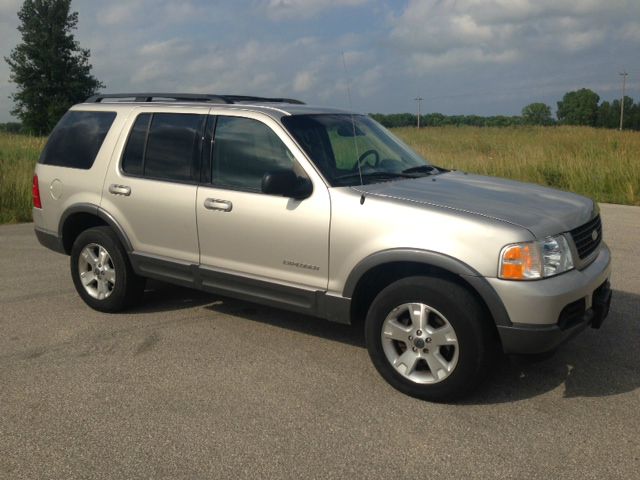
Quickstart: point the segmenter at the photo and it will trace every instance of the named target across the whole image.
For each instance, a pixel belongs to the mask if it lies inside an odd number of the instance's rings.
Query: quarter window
[[[59,122],[51,134],[39,160],[41,164],[83,169],[90,169],[116,116],[116,112],[98,111],[68,111]]]
[[[220,186],[260,192],[263,175],[268,172],[294,169],[294,157],[276,134],[266,125],[254,119],[238,117],[219,116],[216,125],[213,153],[213,183]]]
[[[151,118],[151,114],[142,114],[137,117],[130,134],[124,153],[122,163],[122,169],[127,173],[134,175],[143,175],[143,167],[144,151],[146,143],[148,129]]]

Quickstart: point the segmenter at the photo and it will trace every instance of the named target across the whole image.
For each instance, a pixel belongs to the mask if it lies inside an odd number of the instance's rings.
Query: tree
[[[60,118],[70,106],[81,101],[94,94],[105,86],[91,74],[90,53],[88,49],[82,49],[71,32],[76,29],[78,18],[77,12],[70,12],[70,0],[25,0],[17,16],[21,23],[18,28],[22,37],[22,42],[14,48],[5,60],[10,65],[10,80],[17,85],[17,92],[12,95],[15,105],[11,113],[20,119],[25,129],[33,133],[44,134],[50,132]]]
[[[597,127],[606,128],[617,128],[619,121],[619,110],[617,113],[613,108],[609,101],[604,101],[599,105],[597,114],[596,125]]]
[[[603,101],[598,108],[598,112],[596,126],[605,128],[618,129],[620,122],[620,100],[616,99],[611,102]],[[624,123],[623,128],[636,130],[640,129],[638,114],[639,109],[639,105],[634,103],[634,100],[628,96],[624,96]]]
[[[634,120],[634,115],[635,111],[634,104],[634,100],[630,97],[625,95],[624,100],[624,108],[623,129],[629,129],[633,128],[632,124]],[[615,115],[615,121],[611,127],[612,128],[619,128],[620,124],[620,110],[621,112],[620,100],[617,99],[612,102],[612,109]]]
[[[557,102],[558,108],[557,115],[560,123],[571,125],[580,125],[595,126],[597,121],[598,105],[600,96],[589,89],[583,88],[579,90],[566,93],[561,101]]]
[[[625,102],[624,124],[625,128],[628,128],[634,130],[640,130],[640,103],[633,103],[628,109]]]
[[[523,108],[521,113],[525,124],[534,125],[551,125],[553,121],[550,107],[544,103],[536,102],[528,105]]]
[[[13,133],[21,133],[22,129],[22,125],[20,123],[14,122],[8,122],[6,123],[0,123],[0,132]]]

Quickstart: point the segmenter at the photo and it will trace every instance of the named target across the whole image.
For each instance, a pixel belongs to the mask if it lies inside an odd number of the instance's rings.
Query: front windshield
[[[383,127],[369,117],[362,115],[336,114],[320,114],[316,115],[295,115],[282,118],[283,123],[323,174],[332,186],[345,186],[360,185],[362,175],[362,183],[373,183],[399,178],[437,173],[437,169],[428,165],[428,163]]]

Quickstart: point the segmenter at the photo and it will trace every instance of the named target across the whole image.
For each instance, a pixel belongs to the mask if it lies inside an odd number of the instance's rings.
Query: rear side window
[[[39,160],[41,164],[83,169],[90,169],[116,116],[116,112],[96,111],[68,111],[59,122],[51,134]]]
[[[137,117],[132,129],[123,155],[122,164],[123,171],[129,174],[157,179],[176,181],[195,181],[199,179],[200,159],[200,141],[206,115],[187,114],[155,113],[157,114],[142,114]]]

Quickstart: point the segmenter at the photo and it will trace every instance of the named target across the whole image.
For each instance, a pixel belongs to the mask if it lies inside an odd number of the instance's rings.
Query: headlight
[[[511,280],[531,280],[549,277],[571,270],[574,266],[572,256],[566,239],[563,234],[532,242],[526,242],[508,245],[503,248],[500,255],[499,272],[499,278]]]

